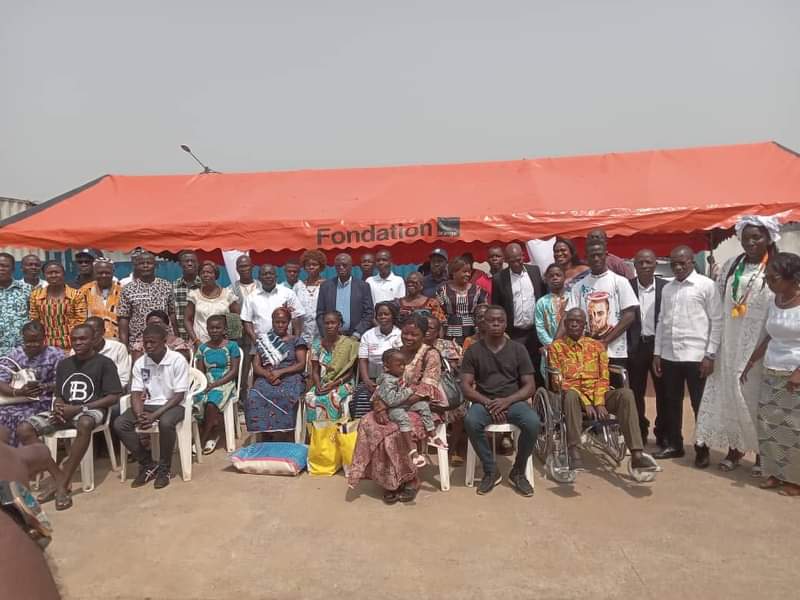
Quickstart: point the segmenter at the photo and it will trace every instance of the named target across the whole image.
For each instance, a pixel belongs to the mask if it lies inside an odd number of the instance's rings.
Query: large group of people
[[[583,257],[571,239],[555,239],[552,263],[543,270],[526,262],[524,248],[517,243],[487,248],[488,270],[474,269],[472,256],[450,257],[443,247],[432,250],[424,272],[395,275],[389,249],[361,255],[357,277],[351,254],[339,253],[333,261],[336,276],[325,280],[326,254],[312,249],[285,264],[286,282],[279,282],[276,264],[255,265],[246,254],[236,261],[236,281],[223,288],[218,265],[188,250],[177,256],[182,276],[171,282],[156,276],[156,256],[144,250],[134,251],[130,277],[117,281],[113,262],[90,248],[76,254],[77,280],[66,282],[64,265],[28,256],[21,261],[22,279],[14,280],[15,259],[0,253],[0,438],[13,445],[32,445],[59,429],[74,428],[77,434],[64,464],[47,463],[53,484],[39,497],[61,509],[71,507],[70,482],[96,427],[107,422],[140,466],[132,485],[169,485],[177,427],[184,418],[191,366],[206,374],[207,389],[194,397],[196,418],[201,422],[201,444],[193,451],[212,454],[223,435],[223,411],[228,402],[239,400],[247,430],[255,440],[293,440],[299,415],[311,426],[322,421],[360,419],[348,484],[370,478],[383,488],[386,503],[413,501],[419,487],[418,471],[427,461],[418,443],[447,449],[454,464],[461,462],[470,443],[484,469],[476,492],[487,495],[502,479],[485,429],[492,423],[510,423],[520,431],[515,440],[499,435],[501,449],[516,453],[508,481],[523,497],[534,494],[525,469],[542,424],[530,401],[536,387],[550,384],[550,374],[559,372],[570,467],[581,469],[581,421],[616,418],[635,469],[655,468],[646,451],[652,431],[653,459],[662,460],[684,456],[683,407],[686,387],[696,421],[694,440],[696,468],[709,467],[711,447],[727,452],[718,467],[726,472],[738,468],[746,452],[755,453],[754,476],[763,477],[762,487],[800,496],[800,425],[800,256],[778,251],[779,227],[775,218],[747,216],[735,225],[743,252],[723,265],[714,281],[696,270],[693,249],[680,245],[670,252],[671,280],[656,276],[657,254],[642,247],[629,262],[609,253],[606,232],[594,229],[587,236]],[[154,460],[140,433],[159,423],[160,456]],[[631,386],[611,388],[609,370],[626,369]],[[656,395],[655,414],[648,414],[645,400],[649,379]],[[120,412],[120,397],[130,393],[129,406]],[[438,424],[447,424],[447,439],[438,434]]]

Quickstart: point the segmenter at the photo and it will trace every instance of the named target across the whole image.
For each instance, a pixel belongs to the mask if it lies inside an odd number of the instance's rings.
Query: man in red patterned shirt
[[[634,396],[629,388],[609,389],[608,357],[603,343],[585,335],[586,317],[582,309],[576,308],[567,312],[564,318],[565,337],[555,340],[549,349],[548,358],[550,368],[558,370],[562,378],[561,386],[564,391],[562,407],[566,423],[568,448],[572,469],[582,468],[582,463],[578,449],[582,428],[582,412],[594,421],[604,421],[609,419],[609,413],[614,414],[617,418],[627,446],[631,453],[631,468],[652,471],[652,463],[643,457],[643,446]]]

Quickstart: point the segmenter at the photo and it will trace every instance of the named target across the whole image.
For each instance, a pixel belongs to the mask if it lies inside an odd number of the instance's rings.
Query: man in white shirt
[[[117,340],[105,338],[105,325],[104,320],[100,317],[90,317],[85,321],[94,331],[94,346],[95,352],[112,360],[116,366],[120,382],[124,391],[127,390],[131,375],[131,358],[126,346]]]
[[[610,364],[627,367],[627,337],[625,333],[635,320],[636,310],[639,306],[639,302],[628,280],[608,269],[606,259],[608,254],[604,241],[587,241],[586,250],[587,262],[590,268],[590,274],[574,285],[566,309],[579,308],[588,316],[587,335],[602,342],[607,349]],[[563,332],[563,324],[559,329],[559,334]]]
[[[235,267],[239,278],[232,282],[229,288],[237,297],[240,307],[244,308],[244,300],[261,289],[261,283],[253,277],[253,266],[252,261],[246,253],[236,258]],[[239,399],[243,407],[248,393],[248,385],[251,367],[251,356],[250,352],[251,344],[250,337],[245,333],[238,341],[242,356],[240,366],[242,384],[239,388]]]
[[[154,488],[159,489],[169,485],[172,458],[176,441],[176,428],[184,419],[185,411],[183,406],[189,387],[189,365],[182,355],[166,348],[167,332],[161,325],[152,324],[146,326],[142,336],[145,353],[134,363],[131,390],[131,407],[114,421],[114,429],[121,441],[139,463],[140,470],[130,487],[141,487],[155,478]],[[158,465],[153,462],[149,450],[142,446],[136,428],[147,430],[157,421],[159,429],[160,458]]]
[[[538,299],[544,295],[544,286],[539,268],[535,265],[525,264],[523,250],[519,243],[511,243],[505,247],[505,257],[508,267],[501,270],[491,278],[492,304],[503,307],[507,315],[507,335],[513,340],[524,345],[532,357],[538,357],[540,345],[534,322],[535,305]],[[535,376],[540,386],[543,382],[537,369]]]
[[[373,304],[386,301],[392,301],[404,297],[406,293],[403,279],[392,272],[392,261],[390,252],[387,250],[381,250],[376,253],[375,261],[378,271],[378,273],[366,279],[371,289]]]
[[[272,315],[275,309],[282,307],[288,308],[292,316],[292,325],[293,335],[298,336],[302,334],[305,312],[303,307],[294,292],[285,286],[277,284],[277,270],[273,265],[263,264],[260,270],[261,289],[245,298],[241,313],[244,330],[253,345],[258,337],[272,330]]]
[[[645,399],[648,377],[652,379],[656,400],[656,415],[654,432],[658,446],[662,448],[666,446],[661,430],[663,424],[662,419],[665,412],[663,408],[663,379],[656,376],[653,370],[653,354],[656,327],[661,304],[663,288],[668,281],[655,276],[657,261],[655,253],[647,248],[638,251],[634,258],[636,277],[630,280],[631,286],[640,303],[635,320],[627,332],[630,386],[635,398],[643,442],[647,443],[650,422],[646,416],[646,406]]]
[[[653,365],[655,373],[664,380],[664,422],[663,435],[666,447],[652,456],[658,459],[678,458],[684,456],[682,426],[684,388],[688,387],[693,410],[696,418],[704,390],[706,377],[713,372],[716,355],[721,338],[722,318],[722,303],[717,288],[712,280],[696,272],[694,268],[694,252],[687,246],[679,246],[670,253],[671,266],[675,279],[664,287],[656,332]],[[695,464],[700,466],[708,462],[708,447],[696,446]]]

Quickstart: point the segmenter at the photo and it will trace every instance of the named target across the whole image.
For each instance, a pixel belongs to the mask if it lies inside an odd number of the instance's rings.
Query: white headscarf
[[[748,226],[756,226],[766,229],[770,237],[771,243],[775,243],[779,241],[781,237],[780,232],[780,224],[777,218],[773,216],[746,215],[741,217],[735,225],[735,231],[737,238],[741,239],[743,229]]]

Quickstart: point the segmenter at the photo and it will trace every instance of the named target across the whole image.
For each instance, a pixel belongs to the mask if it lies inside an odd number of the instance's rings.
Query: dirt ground
[[[48,551],[65,599],[150,599],[375,598],[641,598],[682,597],[710,599],[794,597],[800,580],[795,558],[800,552],[800,501],[758,489],[749,474],[751,460],[729,475],[716,469],[721,453],[712,452],[712,467],[703,472],[692,467],[693,453],[688,446],[686,458],[666,462],[655,484],[640,485],[630,482],[623,466],[615,472],[590,456],[585,459],[587,469],[571,487],[546,480],[537,461],[535,497],[527,499],[519,496],[505,483],[483,498],[464,486],[464,467],[453,470],[451,491],[440,492],[436,466],[424,469],[424,485],[414,505],[384,506],[373,483],[349,492],[341,474],[331,478],[254,476],[233,472],[222,450],[194,470],[193,481],[185,483],[177,476],[165,490],[132,489],[109,470],[105,459],[98,462],[97,489],[85,495],[76,480],[75,506],[62,514],[49,509],[56,536]],[[500,459],[505,474],[511,463]]]

